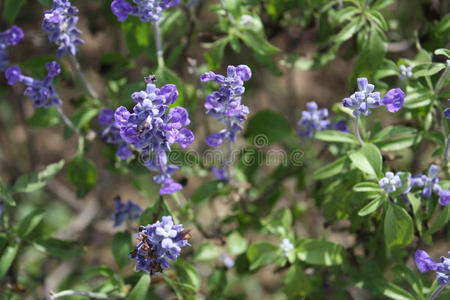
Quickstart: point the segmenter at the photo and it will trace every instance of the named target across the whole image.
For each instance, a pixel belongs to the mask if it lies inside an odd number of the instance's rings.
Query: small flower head
[[[129,258],[137,261],[136,270],[146,272],[153,276],[162,272],[162,270],[170,267],[169,259],[175,261],[180,256],[182,248],[190,244],[188,242],[191,236],[188,230],[185,231],[182,224],[174,224],[171,216],[164,216],[161,221],[145,226],[140,226],[138,237],[139,242],[135,250],[131,252]]]
[[[404,93],[400,88],[394,88],[396,89],[391,89],[383,98],[381,101],[381,104],[384,105],[389,112],[396,112],[400,110],[402,108],[404,101],[405,94]]]
[[[13,66],[9,68],[5,71],[5,75],[8,82],[8,84],[12,85],[20,81],[20,82],[24,83],[27,87],[23,95],[29,96],[33,101],[33,107],[40,107],[47,108],[56,105],[61,105],[62,102],[55,90],[53,86],[53,78],[60,74],[61,70],[59,63],[55,61],[52,62],[48,63],[47,62],[46,66],[48,73],[46,77],[42,80],[38,80],[31,77],[26,76],[22,75],[20,68],[17,66]]]
[[[85,42],[77,36],[81,34],[81,31],[76,26],[78,22],[78,17],[75,15],[78,13],[78,9],[74,6],[72,6],[69,0],[54,0],[54,4],[53,8],[44,12],[44,17],[42,25],[43,31],[47,33],[50,42],[55,44],[58,46],[57,55],[60,59],[65,52],[73,56],[75,56],[79,46]]]
[[[426,198],[431,198],[432,194],[434,193],[440,196],[442,195],[442,200],[440,199],[442,203],[446,203],[447,195],[448,195],[447,191],[443,191],[439,183],[438,172],[440,168],[436,165],[432,164],[429,168],[428,175],[419,174],[413,177],[411,181],[411,186],[416,187],[422,187],[422,195]]]
[[[358,78],[357,82],[359,90],[353,94],[348,98],[343,99],[343,103],[344,107],[347,107],[353,110],[353,113],[356,117],[362,113],[367,116],[371,113],[370,109],[375,108],[380,106],[380,92],[373,92],[374,88],[374,84],[369,84],[367,78]]]
[[[232,268],[235,264],[234,260],[227,254],[226,253],[222,253],[221,256],[220,256],[226,268],[228,269]]]
[[[414,66],[412,65],[408,66],[402,65],[401,64],[399,68],[401,73],[399,76],[399,78],[403,80],[403,79],[407,79],[412,77],[413,75],[412,70]]]
[[[343,120],[341,120],[333,124],[332,125],[332,129],[343,132],[350,132],[350,129],[346,122]]]
[[[417,250],[415,254],[415,262],[417,267],[421,273],[427,272],[431,270],[435,270],[437,269],[437,265],[435,261],[430,257],[426,251],[422,250]]]
[[[4,209],[4,203],[3,198],[4,197],[0,196],[0,217],[3,213]]]
[[[328,118],[328,110],[325,108],[319,110],[316,102],[307,102],[307,110],[302,112],[302,119],[298,122],[299,128],[297,132],[300,137],[305,138],[312,138],[315,132],[323,130],[330,129],[332,125]]]
[[[446,119],[450,119],[450,108],[446,108],[444,111],[444,115]],[[449,104],[450,103],[450,99],[448,99]]]
[[[392,172],[385,172],[385,177],[380,180],[379,182],[379,186],[385,190],[383,191],[387,194],[395,192],[396,190],[402,186],[402,182],[400,177],[397,172],[397,174],[393,175],[395,174]]]
[[[122,202],[119,196],[114,199],[115,209],[115,210],[113,214],[112,213],[112,218],[114,221],[114,227],[117,227],[123,224],[123,222],[128,221],[133,221],[137,220],[142,213],[143,212],[141,208],[130,200],[129,199],[127,203]]]
[[[283,255],[284,257],[288,257],[291,250],[295,249],[294,248],[293,244],[290,242],[288,238],[284,238],[279,246],[279,248],[283,251]]]
[[[0,70],[3,71],[5,70],[8,64],[9,60],[8,61],[7,48],[9,46],[14,46],[18,44],[23,38],[24,34],[21,28],[15,25],[12,26],[12,27],[2,32],[0,32]]]
[[[450,190],[441,190],[439,193],[439,202],[442,206],[446,206],[450,204]]]
[[[180,0],[133,0],[136,6],[132,6],[128,1],[124,0],[114,0],[111,5],[112,13],[117,16],[119,22],[125,21],[129,15],[138,16],[142,22],[148,22],[157,23],[160,19],[164,11],[179,4]]]

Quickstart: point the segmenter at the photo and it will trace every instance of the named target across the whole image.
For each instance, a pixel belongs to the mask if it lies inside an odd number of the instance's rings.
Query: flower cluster
[[[25,84],[27,87],[23,95],[29,96],[34,102],[32,106],[36,108],[40,107],[47,108],[56,105],[61,105],[62,102],[55,90],[53,86],[53,78],[61,73],[61,69],[59,63],[55,61],[52,62],[48,63],[47,62],[46,66],[48,73],[46,77],[42,81],[35,79],[31,77],[22,75],[20,68],[17,66],[13,66],[9,68],[5,71],[5,75],[9,85],[13,85],[19,81]]]
[[[141,208],[130,200],[129,199],[127,203],[122,202],[120,198],[120,197],[117,196],[114,200],[115,209],[113,215],[112,213],[112,218],[114,221],[114,227],[117,227],[123,224],[123,222],[137,220],[143,212]]]
[[[174,224],[171,216],[163,216],[161,222],[158,221],[154,224],[140,227],[138,237],[139,242],[135,250],[130,253],[129,258],[137,261],[136,270],[145,271],[153,276],[159,274],[162,270],[170,267],[169,260],[175,260],[180,256],[182,247],[189,245],[188,241],[191,237],[189,231],[184,229],[182,224]]]
[[[133,93],[131,97],[136,104],[131,113],[125,107],[121,106],[115,110],[115,120],[123,140],[138,149],[144,157],[149,157],[144,160],[145,166],[151,170],[160,173],[153,178],[156,183],[163,184],[159,194],[170,194],[179,190],[183,187],[174,181],[170,176],[179,168],[174,165],[168,164],[167,152],[171,151],[171,144],[177,143],[183,148],[187,147],[194,141],[194,134],[188,129],[183,127],[190,124],[188,113],[185,108],[179,107],[172,108],[167,112],[169,105],[174,103],[178,96],[176,86],[172,84],[165,85],[159,89],[154,85],[155,78],[146,77],[146,90]]]
[[[78,9],[74,6],[72,6],[69,0],[54,0],[54,4],[53,8],[44,12],[44,17],[42,25],[43,31],[47,33],[50,42],[54,43],[58,46],[57,55],[59,59],[65,52],[75,57],[79,45],[81,45],[85,42],[77,36],[82,33],[76,26],[78,22],[78,17],[75,15],[78,13]]]
[[[4,209],[4,203],[3,198],[4,197],[0,196],[0,217],[3,213]]]
[[[114,118],[114,110],[107,108],[100,110],[98,122],[102,126],[102,130],[99,135],[100,135],[101,139],[110,144],[118,144],[117,156],[123,159],[127,159],[132,155],[132,151],[129,146],[122,138],[120,134],[120,129],[116,122]]]
[[[412,65],[408,66],[402,65],[401,64],[399,68],[401,73],[399,76],[400,79],[405,79],[409,78],[413,76],[412,70],[414,66]]]
[[[207,96],[205,106],[207,115],[214,117],[220,122],[225,124],[227,127],[218,133],[214,133],[207,137],[206,141],[209,146],[216,147],[222,144],[223,140],[228,138],[234,143],[237,133],[243,129],[242,124],[247,118],[249,111],[248,107],[241,104],[241,97],[245,91],[243,84],[251,78],[252,74],[250,68],[244,64],[238,66],[228,66],[227,71],[227,76],[220,75],[213,72],[209,72],[202,74],[200,78],[201,82],[213,81],[221,85],[220,89]]]
[[[450,119],[450,108],[446,108],[444,111],[444,115],[446,119]],[[450,99],[447,101],[450,102]]]
[[[294,247],[290,241],[286,238],[284,238],[279,246],[279,247],[283,252],[283,256],[288,258],[290,251],[294,249]]]
[[[24,35],[24,34],[21,28],[15,25],[10,28],[2,32],[0,32],[0,69],[1,71],[5,70],[7,66],[9,61],[7,55],[7,47],[12,45],[16,45],[23,39]]]
[[[132,6],[128,1],[124,0],[114,0],[111,5],[112,13],[117,16],[119,22],[125,21],[129,15],[138,16],[142,22],[150,22],[155,23],[159,21],[164,11],[179,4],[180,0],[132,0],[136,6]]]
[[[307,110],[302,112],[302,117],[298,123],[299,128],[297,132],[298,135],[303,138],[312,138],[315,132],[329,129],[333,129],[345,132],[349,132],[349,129],[345,121],[339,121],[333,124],[328,118],[328,108],[319,109],[316,102],[312,101],[307,103]]]
[[[234,260],[227,254],[226,253],[222,253],[220,257],[221,258],[223,262],[225,267],[228,269],[232,268],[235,264]]]
[[[382,105],[386,106],[387,110],[391,112],[396,112],[402,108],[404,101],[404,92],[398,88],[392,89],[380,100],[380,92],[373,92],[375,87],[373,84],[369,84],[367,78],[358,78],[357,81],[359,91],[355,92],[348,98],[343,99],[343,106],[353,109],[353,114],[358,117],[361,113],[367,116],[371,113],[371,108],[376,108]]]
[[[383,191],[387,194],[395,192],[396,190],[402,186],[402,182],[400,177],[397,172],[397,174],[393,175],[395,174],[392,172],[385,172],[385,177],[380,180],[379,182],[379,186],[385,190]]]
[[[436,263],[429,255],[426,251],[422,250],[417,250],[415,254],[415,262],[417,267],[421,273],[431,271],[435,271],[436,273],[438,283],[442,286],[444,286],[450,283],[450,250],[448,253],[448,257],[440,256],[440,262]]]
[[[416,176],[410,178],[411,187],[418,187],[422,188],[422,195],[426,198],[430,198],[433,193],[439,195],[439,203],[444,206],[450,204],[450,190],[443,190],[439,184],[439,180],[438,176],[439,166],[432,164],[429,168],[428,175],[421,174],[417,174]]]

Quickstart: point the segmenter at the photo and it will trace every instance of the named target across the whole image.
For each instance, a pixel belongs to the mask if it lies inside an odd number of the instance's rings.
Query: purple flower
[[[0,196],[0,217],[3,213],[4,209],[4,203],[3,198],[4,197]]]
[[[123,222],[128,221],[133,221],[138,219],[142,213],[143,212],[141,208],[130,200],[129,199],[127,203],[123,203],[120,198],[120,197],[117,196],[114,200],[115,207],[115,211],[112,215],[112,219],[114,220],[114,227],[117,227],[123,224]]]
[[[450,108],[446,108],[444,111],[444,114],[446,119],[450,119]],[[448,99],[449,104],[450,103],[450,99]]]
[[[408,66],[402,65],[401,64],[399,68],[401,73],[399,76],[400,79],[405,79],[409,78],[413,76],[412,70],[414,66],[412,65]]]
[[[78,50],[78,46],[84,44],[84,41],[77,36],[81,34],[81,31],[76,26],[78,22],[78,17],[75,15],[78,13],[78,9],[74,6],[72,6],[69,0],[54,0],[54,4],[53,8],[44,12],[44,17],[42,25],[43,31],[47,33],[50,42],[55,44],[58,46],[57,55],[60,59],[65,52],[73,56],[75,56]]]
[[[381,104],[386,106],[386,109],[390,112],[396,112],[400,110],[402,108],[404,101],[405,94],[404,93],[400,88],[394,88],[396,89],[391,89],[383,98],[381,101]]]
[[[131,114],[126,108],[122,106],[116,109],[115,114],[116,125],[118,126],[121,138],[127,143],[134,146],[136,149],[141,151],[141,155],[145,157],[144,164],[147,168],[153,171],[157,171],[158,175],[154,177],[154,181],[162,185],[160,192],[162,194],[169,194],[181,189],[183,187],[171,179],[171,175],[178,169],[175,165],[169,165],[166,152],[170,152],[172,144],[177,143],[183,148],[187,147],[194,141],[194,134],[188,129],[182,128],[190,123],[187,111],[181,107],[174,107],[169,110],[169,105],[173,104],[178,96],[176,85],[168,84],[158,89],[151,80],[147,78],[147,83],[146,90],[133,93],[131,97],[136,103]]]
[[[380,106],[380,92],[373,92],[374,88],[374,84],[369,84],[367,78],[358,78],[357,82],[359,90],[353,94],[348,98],[343,99],[343,103],[344,107],[347,107],[353,109],[353,113],[356,117],[361,113],[367,116],[371,113],[370,108],[375,108]]]
[[[127,159],[132,155],[132,151],[129,147],[127,143],[123,140],[120,134],[120,129],[116,122],[114,118],[114,110],[107,108],[100,110],[99,117],[99,123],[102,127],[102,131],[99,134],[102,140],[103,140],[107,143],[112,144],[118,144],[117,156],[123,159]]]
[[[379,186],[385,190],[383,191],[387,194],[395,192],[396,190],[402,186],[402,182],[400,177],[397,172],[397,174],[393,175],[395,174],[392,172],[385,172],[385,177],[380,180],[379,182]]]
[[[292,244],[288,238],[284,238],[279,246],[279,247],[283,252],[283,256],[287,258],[288,256],[289,258],[290,251],[294,249],[294,245]]]
[[[163,216],[161,222],[157,221],[156,223],[145,226],[140,226],[138,237],[139,242],[135,250],[131,252],[129,258],[137,261],[136,270],[146,272],[153,276],[158,274],[170,267],[169,259],[175,261],[180,256],[182,248],[189,245],[188,241],[190,237],[189,231],[185,230],[184,229],[182,224],[174,224],[171,216]]]
[[[33,107],[40,107],[47,108],[56,105],[61,105],[62,102],[55,90],[53,86],[53,78],[60,74],[61,69],[59,63],[52,61],[54,62],[47,63],[46,66],[48,73],[46,77],[42,81],[26,76],[22,75],[20,68],[17,66],[13,66],[9,68],[5,71],[5,75],[9,85],[13,85],[19,81],[25,84],[27,87],[23,95],[29,96],[33,101]]]
[[[220,256],[226,268],[228,269],[232,268],[235,264],[234,260],[227,254],[226,253],[222,253],[221,256]]]
[[[350,129],[346,122],[347,121],[341,120],[333,124],[332,125],[332,129],[343,132],[350,132]]]
[[[217,179],[226,183],[230,182],[229,181],[229,177],[227,173],[226,166],[218,168],[214,166],[211,168],[214,175]]]
[[[441,190],[439,193],[439,203],[443,206],[448,206],[446,205],[450,204],[450,190]]]
[[[18,44],[23,38],[24,34],[21,28],[15,25],[12,26],[12,27],[2,32],[0,32],[0,70],[2,71],[6,69],[9,62],[7,55],[7,47],[10,46],[14,46]]]
[[[220,89],[207,96],[204,106],[206,109],[206,114],[214,118],[225,125],[224,129],[217,133],[213,133],[206,138],[206,143],[212,147],[217,147],[221,145],[226,138],[235,143],[237,133],[243,129],[243,124],[247,117],[249,110],[247,106],[241,104],[241,96],[245,93],[244,82],[249,80],[252,75],[251,69],[245,65],[240,65],[236,66],[228,66],[227,71],[227,77],[210,71],[200,76],[200,81],[203,82],[213,81],[220,85]],[[229,180],[224,178],[224,181]],[[229,175],[224,173],[222,175]]]
[[[111,5],[112,13],[117,16],[119,22],[125,21],[129,15],[138,16],[142,22],[150,22],[155,23],[159,21],[164,11],[179,4],[180,0],[132,0],[136,6],[131,5],[125,0],[114,0]]]
[[[448,252],[448,257],[440,256],[440,262],[436,263],[428,254],[428,253],[423,250],[417,250],[415,254],[415,259],[416,265],[421,273],[431,271],[435,271],[436,273],[438,283],[442,286],[447,285],[450,281],[450,252]]]
[[[411,187],[422,187],[422,195],[426,198],[430,198],[434,193],[440,196],[439,201],[441,205],[446,206],[450,201],[449,196],[450,198],[450,190],[443,190],[439,184],[439,180],[438,176],[439,166],[432,164],[429,168],[428,175],[419,174],[411,178]]]
[[[305,138],[312,138],[315,132],[327,129],[331,129],[331,123],[328,118],[328,110],[325,108],[319,110],[316,102],[307,102],[307,110],[302,112],[302,119],[298,122],[299,128],[297,132],[300,137]]]

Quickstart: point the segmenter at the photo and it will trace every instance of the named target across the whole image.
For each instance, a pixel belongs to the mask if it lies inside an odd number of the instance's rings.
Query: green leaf
[[[362,23],[360,18],[356,18],[352,20],[351,20],[340,32],[333,37],[333,42],[337,43],[341,43],[351,38],[359,29]]]
[[[129,295],[128,294],[127,300],[139,300],[148,299],[147,294],[149,290],[151,281],[150,275],[145,274],[140,277],[140,278],[138,282]]]
[[[375,183],[369,182],[362,182],[357,184],[353,187],[354,192],[355,191],[358,192],[383,192],[383,189],[379,187],[379,185]]]
[[[386,213],[384,221],[384,229],[386,244],[390,247],[403,247],[408,245],[413,241],[414,228],[413,224],[412,219],[405,209],[394,204],[390,204]]]
[[[241,30],[238,34],[241,39],[243,40],[246,45],[258,54],[263,55],[276,54],[280,52],[280,49],[272,45],[260,34],[250,29],[241,29]]]
[[[248,244],[247,240],[238,232],[237,231],[233,231],[227,238],[227,243],[228,253],[232,255],[239,255],[243,253],[247,250]]]
[[[3,15],[9,25],[13,25],[17,16],[20,12],[21,8],[25,2],[25,0],[5,0],[4,5],[4,11]]]
[[[66,171],[66,175],[69,182],[74,185],[77,189],[77,195],[82,198],[85,195],[95,186],[97,179],[97,170],[95,164],[89,159],[80,153],[79,153],[67,164]]]
[[[420,277],[417,272],[413,271],[406,266],[404,265],[398,265],[393,268],[394,273],[400,277],[404,279],[409,283],[416,294],[418,298],[413,298],[419,300],[425,300],[423,292],[424,288]]]
[[[374,277],[376,278],[372,278],[372,283],[375,287],[377,291],[386,297],[396,300],[413,300],[414,298],[413,296],[402,288],[397,285],[393,283],[385,281],[383,278]]]
[[[2,279],[11,266],[17,254],[19,248],[19,244],[18,243],[14,243],[7,246],[2,252],[0,258],[0,280]]]
[[[113,235],[112,242],[112,252],[114,256],[115,261],[119,268],[122,268],[129,263],[130,259],[129,261],[128,254],[132,251],[133,247],[130,233],[126,232],[118,232]]]
[[[344,156],[329,164],[316,170],[312,175],[312,179],[314,180],[325,179],[342,173],[347,169],[348,161],[349,163],[348,156]]]
[[[201,243],[198,247],[195,252],[194,260],[197,261],[208,261],[213,260],[219,258],[220,255],[222,251],[218,246],[211,242],[206,241],[206,242]]]
[[[259,268],[274,262],[279,258],[278,247],[270,243],[264,242],[259,242],[250,245],[247,251],[247,257],[250,263],[250,270],[255,270]]]
[[[406,90],[404,103],[404,107],[409,109],[413,109],[430,105],[431,101],[434,97],[430,90],[425,88],[417,88],[413,89],[408,86]]]
[[[217,180],[213,180],[202,185],[195,191],[192,197],[192,202],[197,204],[202,202],[207,201],[214,196],[218,194],[220,189],[223,184],[221,181]]]
[[[371,144],[365,144],[360,150],[352,153],[349,156],[351,160],[355,165],[359,169],[363,172],[368,174],[376,178],[380,178],[381,174],[382,164],[382,158],[381,154],[379,150],[375,145]]]
[[[441,63],[423,63],[425,64],[420,64],[415,66],[412,71],[414,75],[414,77],[418,77],[429,76],[433,75],[445,68],[445,64]]]
[[[82,253],[82,249],[74,244],[73,242],[58,239],[50,237],[41,237],[33,241],[33,246],[38,250],[53,256],[66,259],[78,256]]]
[[[44,168],[43,170],[20,176],[14,184],[10,191],[11,193],[18,192],[27,192],[25,193],[33,192],[40,189],[45,186],[48,179],[56,174],[63,168],[64,164],[64,160],[60,160],[59,162],[51,164]]]
[[[44,212],[41,210],[34,210],[24,218],[21,220],[18,226],[17,233],[19,237],[24,238],[31,234],[33,231],[40,223],[42,221]]]
[[[384,198],[381,196],[373,200],[363,207],[358,213],[359,216],[365,216],[370,214],[377,210],[383,203],[384,202]]]
[[[427,234],[431,234],[439,230],[443,227],[447,225],[450,220],[450,205],[446,205],[442,210],[439,215],[435,220],[429,229],[428,228]]]
[[[443,55],[450,59],[450,50],[448,49],[442,48],[438,48],[440,49],[436,49],[434,52],[435,55]]]
[[[373,136],[372,141],[373,142],[378,142],[399,136],[410,135],[414,135],[417,133],[417,129],[411,127],[401,126],[389,126],[384,128]]]
[[[32,117],[31,117],[27,120],[27,124],[30,126],[35,127],[49,127],[60,124],[61,120],[59,115],[58,113],[54,107],[49,107],[51,108],[36,108]]]
[[[348,133],[334,130],[325,130],[323,131],[319,131],[315,133],[314,137],[315,139],[327,142],[347,143],[352,144],[358,145],[359,141],[352,135]]]
[[[341,245],[327,241],[310,238],[301,239],[296,250],[298,259],[312,265],[331,266],[340,265],[343,261],[344,249]]]
[[[288,297],[293,298],[299,296],[304,297],[311,293],[312,289],[312,286],[309,279],[306,275],[301,267],[297,262],[289,267],[284,280],[284,290]]]
[[[105,265],[100,266],[91,268],[84,272],[83,273],[82,279],[84,280],[88,280],[94,277],[99,276],[103,276],[109,278],[113,278],[114,276],[114,271],[109,267]]]
[[[227,285],[227,281],[226,272],[222,269],[217,269],[213,271],[213,273],[209,276],[208,281],[208,289],[210,293],[207,299],[223,299],[222,295]]]
[[[205,53],[205,57],[211,70],[215,70],[220,68],[221,67],[225,48],[229,41],[227,38],[221,38],[213,43],[212,45],[211,43],[211,48]]]
[[[266,145],[275,143],[281,141],[286,138],[292,134],[292,129],[287,119],[281,114],[277,112],[270,110],[263,110],[252,116],[249,120],[247,129],[246,134],[251,141],[258,147],[266,146]]]

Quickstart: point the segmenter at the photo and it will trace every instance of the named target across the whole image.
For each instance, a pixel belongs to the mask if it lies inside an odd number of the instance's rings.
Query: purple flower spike
[[[111,5],[112,13],[117,16],[119,22],[125,21],[129,15],[138,16],[142,22],[150,22],[155,23],[159,21],[164,11],[179,4],[180,0],[133,0],[136,6],[132,6],[130,3],[125,0],[114,0]]]
[[[112,218],[114,221],[114,227],[117,227],[123,224],[123,222],[128,221],[133,221],[137,220],[142,213],[143,211],[138,205],[129,200],[127,203],[122,202],[119,196],[114,199],[115,209],[115,210],[113,214],[112,213]]]
[[[27,87],[23,95],[29,96],[33,101],[33,107],[37,108],[38,107],[49,108],[49,107],[62,104],[62,102],[55,90],[53,86],[53,78],[60,73],[60,65],[55,61],[46,64],[48,72],[47,76],[42,80],[38,80],[31,77],[22,75],[20,68],[17,66],[9,67],[5,72],[6,80],[7,78],[9,84],[12,85],[20,81],[20,82],[24,83]]]
[[[139,242],[135,250],[130,253],[129,258],[133,260],[137,261],[136,270],[139,271],[143,271],[153,276],[160,274],[163,270],[169,268],[170,266],[169,260],[176,261],[181,254],[182,248],[189,245],[189,240],[191,237],[189,231],[184,229],[182,224],[174,224],[171,216],[164,216],[161,221],[145,226],[140,226],[137,238]]]
[[[131,113],[123,106],[116,109],[114,115],[122,140],[139,150],[144,158],[144,165],[152,171],[158,172],[158,175],[153,178],[155,182],[162,185],[160,190],[160,194],[170,194],[182,189],[181,185],[173,181],[171,175],[178,169],[175,165],[168,164],[167,153],[171,151],[171,145],[177,143],[183,148],[187,147],[193,142],[194,138],[192,131],[183,127],[190,124],[188,113],[183,107],[176,107],[169,109],[169,105],[173,104],[178,96],[176,86],[172,84],[168,84],[158,89],[152,80],[146,80],[147,84],[145,90],[133,93],[131,97],[136,103]]]
[[[386,109],[390,112],[395,112],[399,111],[402,107],[404,103],[404,99],[405,95],[403,91],[399,88],[394,88],[396,89],[391,89],[383,98],[381,101],[381,104],[386,106]]]
[[[380,92],[373,92],[374,88],[374,84],[369,84],[367,78],[358,78],[357,81],[359,91],[355,92],[348,98],[343,99],[343,103],[344,107],[347,107],[353,110],[353,113],[356,117],[362,113],[367,116],[371,113],[370,108],[375,108],[380,106]]]
[[[76,15],[78,12],[78,8],[72,6],[69,0],[54,0],[54,5],[52,9],[45,11],[42,26],[43,31],[47,33],[49,41],[57,45],[58,47],[57,54],[58,58],[61,58],[63,54],[67,53],[73,56],[75,56],[79,46],[85,42],[77,36],[81,34],[81,31],[76,26],[78,22],[78,18]]]
[[[328,118],[328,110],[325,108],[319,110],[316,102],[312,101],[307,103],[307,110],[302,112],[302,119],[298,122],[299,128],[297,132],[300,137],[305,138],[312,138],[315,132],[324,130],[331,129],[331,123]]]

